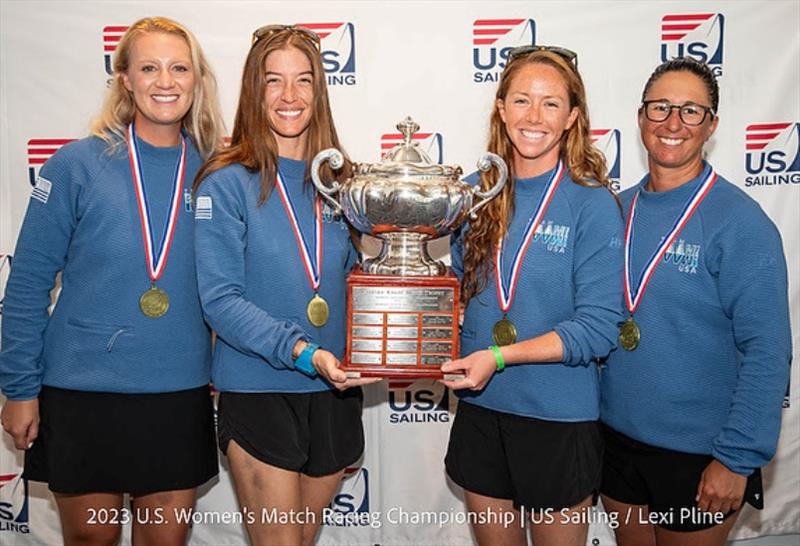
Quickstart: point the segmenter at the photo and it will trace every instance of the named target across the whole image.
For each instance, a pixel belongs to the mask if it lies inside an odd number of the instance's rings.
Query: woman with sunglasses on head
[[[704,159],[704,145],[717,129],[719,92],[715,76],[707,65],[686,57],[666,61],[653,72],[644,88],[638,120],[643,144],[647,150],[649,172],[639,184],[621,194],[626,214],[624,296],[628,316],[620,331],[620,348],[611,355],[602,375],[602,414],[606,444],[602,492],[605,509],[622,514],[616,534],[619,545],[723,545],[744,500],[757,507],[763,503],[760,470],[774,456],[780,427],[782,400],[787,387],[791,347],[787,295],[787,271],[779,232],[756,202],[721,176]]]
[[[176,520],[174,511],[193,508],[197,488],[218,472],[210,391],[211,338],[202,318],[195,278],[192,214],[186,206],[191,180],[204,160],[221,143],[222,125],[217,104],[215,79],[194,36],[183,25],[164,17],[144,18],[130,26],[116,48],[112,83],[101,116],[93,123],[92,136],[64,146],[41,168],[20,234],[4,303],[0,383],[7,398],[1,420],[18,449],[26,449],[24,478],[48,483],[55,496],[65,545],[115,544],[119,539],[123,523],[131,523],[133,545],[184,545],[190,527]],[[57,272],[61,272],[61,292],[51,317],[47,312]],[[123,505],[123,494],[131,494],[131,511]]]
[[[597,421],[599,409],[597,357],[606,355],[615,345],[619,319],[622,217],[609,186],[604,158],[591,145],[585,92],[574,52],[560,48],[528,46],[513,50],[500,80],[490,124],[489,150],[505,158],[512,175],[499,196],[491,201],[453,244],[453,267],[462,278],[462,299],[465,309],[461,341],[462,359],[443,365],[445,373],[465,373],[465,379],[445,382],[449,388],[462,389],[445,462],[449,478],[464,488],[469,511],[490,516],[472,526],[479,545],[524,545],[526,521],[536,545],[585,544],[588,526],[586,514],[599,487],[602,444]],[[479,182],[484,189],[492,187],[494,175],[483,174]],[[509,524],[502,514],[508,511],[525,520]]]
[[[325,208],[310,183],[309,166],[314,156],[324,148],[341,148],[331,114],[317,34],[295,26],[273,25],[257,29],[245,64],[231,145],[206,163],[196,181],[196,248],[200,295],[207,320],[217,334],[212,375],[215,386],[220,392],[218,433],[221,450],[227,455],[241,508],[259,516],[245,521],[251,544],[309,545],[314,542],[323,510],[337,490],[345,468],[359,459],[364,447],[361,388],[348,388],[376,381],[348,379],[338,366],[345,347],[345,277],[357,258],[345,221]],[[288,522],[264,521],[260,514],[274,512],[289,516]],[[337,175],[344,177],[350,169],[348,163]],[[322,177],[332,180],[334,173],[329,170]]]

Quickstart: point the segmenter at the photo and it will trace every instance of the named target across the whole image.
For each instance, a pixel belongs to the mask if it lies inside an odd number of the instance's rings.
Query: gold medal
[[[628,351],[633,351],[638,347],[641,335],[639,328],[631,315],[620,327],[619,338],[620,347]]]
[[[143,314],[150,318],[158,318],[166,314],[169,307],[169,296],[162,290],[154,285],[141,295],[139,302],[139,306]]]
[[[317,327],[325,326],[329,318],[329,307],[326,301],[316,292],[314,296],[309,302],[307,306],[307,317],[311,324]]]
[[[510,345],[516,342],[517,336],[517,331],[514,324],[504,316],[504,318],[496,322],[492,331],[493,339],[497,345],[502,346]]]

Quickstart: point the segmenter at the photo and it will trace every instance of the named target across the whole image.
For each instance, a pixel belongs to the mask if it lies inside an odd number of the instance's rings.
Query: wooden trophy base
[[[394,276],[366,274],[357,266],[347,279],[348,314],[346,353],[341,367],[351,377],[416,378],[451,379],[440,371],[440,364],[459,357],[459,281],[452,272],[439,276]]]

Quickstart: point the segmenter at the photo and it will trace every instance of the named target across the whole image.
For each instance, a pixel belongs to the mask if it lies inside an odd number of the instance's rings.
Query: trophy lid
[[[403,141],[391,149],[384,157],[381,162],[372,164],[362,163],[357,166],[357,171],[361,174],[374,174],[390,178],[394,176],[408,177],[418,175],[426,177],[434,176],[439,177],[458,178],[462,173],[461,168],[433,163],[429,157],[413,140],[413,136],[419,129],[419,125],[408,115],[404,120],[395,126],[403,134]]]

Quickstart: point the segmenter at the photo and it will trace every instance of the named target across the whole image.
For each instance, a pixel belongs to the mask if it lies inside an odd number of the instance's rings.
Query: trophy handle
[[[478,160],[477,167],[482,172],[486,172],[494,165],[499,170],[499,177],[495,185],[489,190],[485,192],[481,191],[479,184],[473,187],[473,194],[482,200],[477,203],[469,210],[468,214],[471,219],[477,218],[475,212],[481,208],[497,195],[499,194],[506,182],[508,177],[508,169],[504,160],[496,154],[488,152]]]
[[[340,191],[341,187],[339,182],[334,180],[331,187],[326,186],[321,180],[319,176],[319,169],[324,162],[329,160],[330,164],[333,169],[338,169],[342,167],[344,160],[343,155],[336,148],[329,148],[320,152],[314,157],[311,167],[311,178],[317,190],[334,208],[337,213],[342,211],[341,204],[332,197]]]

